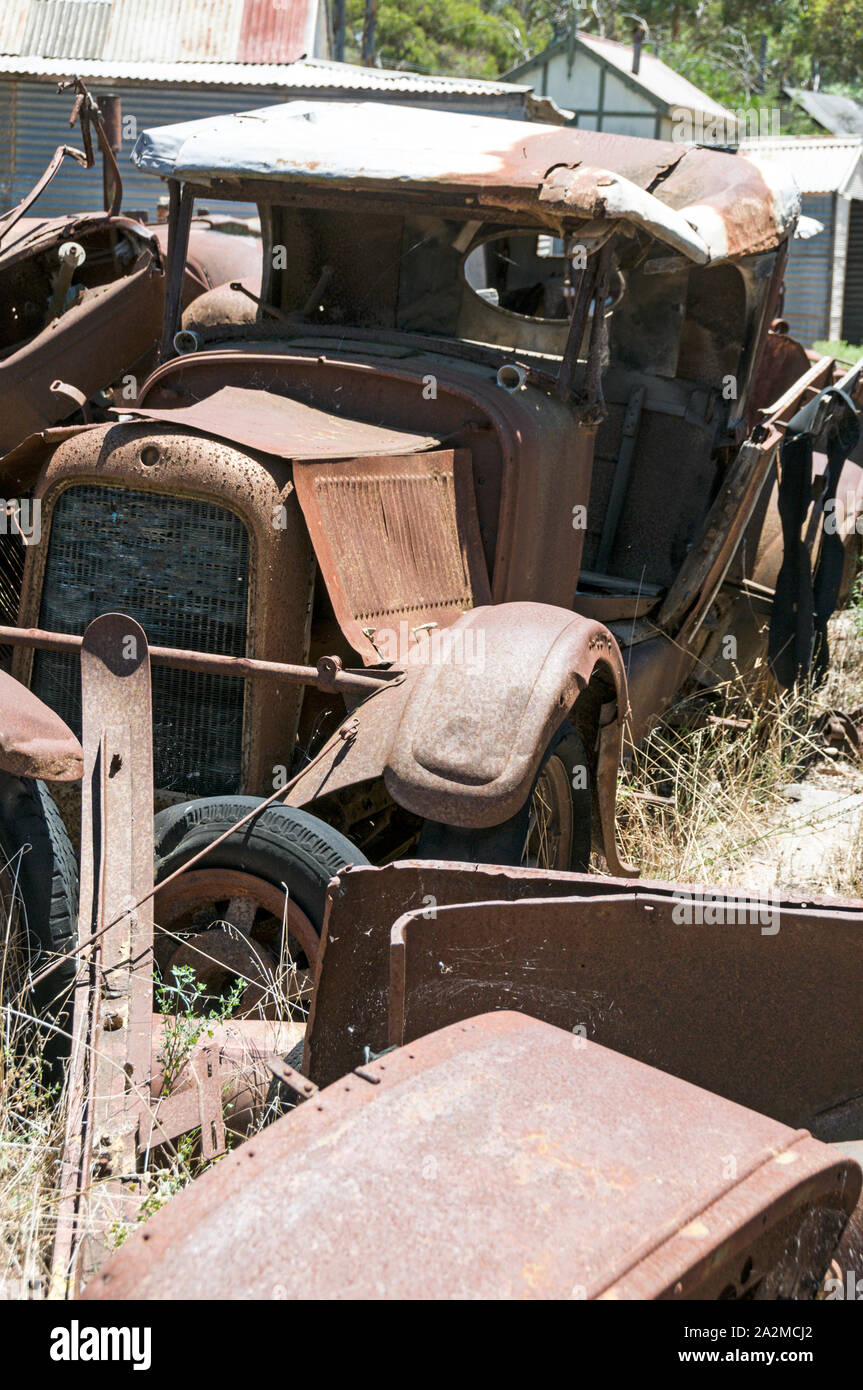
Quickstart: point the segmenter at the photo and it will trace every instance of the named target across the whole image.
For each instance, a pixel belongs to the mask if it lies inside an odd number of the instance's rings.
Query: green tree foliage
[[[377,0],[375,60],[381,67],[487,78],[504,73],[564,35],[574,21],[578,28],[627,43],[640,28],[647,48],[716,99],[733,108],[775,102],[784,87],[818,85],[828,90],[844,90],[863,99],[863,0]],[[360,62],[367,0],[347,0],[347,59]],[[761,65],[762,35],[766,40],[766,65]]]

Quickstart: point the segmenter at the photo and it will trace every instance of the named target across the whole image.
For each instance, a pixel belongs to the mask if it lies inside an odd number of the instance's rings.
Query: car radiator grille
[[[239,656],[246,655],[249,556],[247,531],[240,519],[221,507],[191,499],[90,485],[73,487],[63,492],[54,506],[41,604],[40,625],[50,630],[81,635],[92,618],[109,611],[126,613],[142,625],[151,644]],[[241,777],[244,680],[154,667],[152,675],[155,786],[196,796],[237,792]],[[37,652],[32,685],[33,691],[80,735],[80,661],[60,653]]]

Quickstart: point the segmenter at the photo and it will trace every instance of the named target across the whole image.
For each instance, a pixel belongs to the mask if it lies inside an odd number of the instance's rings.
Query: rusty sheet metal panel
[[[63,721],[24,686],[4,672],[0,672],[0,768],[15,775],[54,781],[77,781],[83,776],[83,751],[78,741]]]
[[[276,1123],[178,1195],[117,1253],[85,1291],[85,1299],[184,1299],[196,1291],[210,1298],[669,1299],[812,1297],[861,1189],[856,1162],[797,1132],[561,1030],[513,1013],[500,1013],[439,1031],[350,1075]]]
[[[467,610],[490,602],[489,583],[480,539],[470,453],[465,450],[438,450],[387,459],[350,459],[342,463],[294,463],[294,482],[319,564],[342,631],[366,664],[409,659],[421,628],[450,626]]]
[[[327,1086],[363,1062],[366,1047],[378,1053],[388,1046],[389,955],[391,927],[402,914],[418,908],[433,912],[442,904],[563,897],[615,894],[632,889],[628,880],[487,865],[466,866],[419,860],[404,860],[383,868],[359,867],[345,869],[330,883],[322,934],[322,948],[316,969],[316,983],[305,1044],[303,1071],[320,1086]],[[396,692],[383,692],[372,699],[398,698]]]
[[[5,53],[47,58],[120,60],[124,63],[151,64],[170,62],[265,64],[291,63],[305,53],[313,56],[319,6],[316,0],[207,0],[91,0],[6,0],[0,38],[6,37]]]
[[[408,453],[432,448],[440,443],[437,438],[367,424],[309,406],[301,401],[272,393],[227,386],[190,406],[173,409],[134,407],[135,414],[158,422],[190,427],[286,459],[339,459]],[[129,409],[114,412],[128,416]]]
[[[316,29],[318,21],[318,4],[313,0],[291,0],[291,4],[275,3],[271,0],[242,0],[242,20],[236,52],[236,62],[243,63],[289,64],[304,56],[314,57],[318,52],[316,41]]]
[[[412,912],[391,928],[389,1044],[412,1041],[430,1030],[493,1008],[516,1008],[586,1036],[787,1123],[806,1126],[826,1138],[851,1138],[863,1133],[863,1024],[859,1004],[863,974],[863,907],[832,913],[786,903],[771,922],[755,903],[749,921],[721,922],[722,904],[702,906],[706,922],[684,920],[687,909],[698,919],[698,901],[643,892],[590,899],[461,905],[438,908],[433,920]],[[733,915],[749,916],[745,891]]]
[[[863,1131],[863,1021],[858,1010],[863,974],[863,905],[785,898],[748,908],[745,895],[722,906],[720,890],[490,868],[466,869],[414,862],[385,868],[348,870],[331,886],[304,1070],[323,1085],[362,1060],[364,1045],[374,1052],[491,1008],[517,1008],[569,1029],[789,1124],[806,1125],[825,1139],[857,1138]],[[410,915],[383,925],[400,899]]]

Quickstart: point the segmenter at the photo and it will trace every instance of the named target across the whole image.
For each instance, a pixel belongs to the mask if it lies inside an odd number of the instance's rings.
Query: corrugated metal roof
[[[78,58],[101,52],[107,30],[110,23],[112,7],[111,0],[41,0],[30,4],[21,44],[21,52],[49,57]]]
[[[156,63],[189,61],[204,62],[236,58],[243,15],[243,0],[196,0],[194,5],[174,0],[116,0],[112,7],[111,25],[101,49],[86,56],[107,61],[144,61]]]
[[[758,157],[758,161],[786,167],[792,174],[801,192],[805,194],[840,192],[856,197],[863,197],[863,139],[854,136],[826,138],[817,137],[785,137],[773,139],[759,139],[741,142],[740,148],[745,154]]]
[[[178,87],[267,88],[282,91],[348,92],[427,96],[440,95],[507,99],[522,96],[531,109],[548,121],[564,121],[571,113],[561,111],[550,99],[534,97],[530,86],[366,68],[318,59],[300,60],[291,64],[192,62],[131,62],[120,59],[80,60],[71,65],[66,59],[0,56],[0,77],[19,77],[52,81],[76,75],[91,83],[141,84]],[[174,0],[146,0],[151,6],[171,4]]]
[[[295,70],[302,69],[303,81],[296,85],[328,87],[335,85],[345,89],[358,90],[389,90],[403,92],[452,92],[507,95],[512,93],[514,85],[506,82],[420,74],[396,70],[369,68],[316,59],[293,65]],[[524,92],[532,90],[527,86],[520,86],[515,89]]]
[[[850,98],[842,95],[791,87],[786,87],[785,92],[818,123],[836,135],[854,135],[863,136],[863,106]]]
[[[236,55],[238,61],[245,63],[257,63],[290,60],[304,53],[313,57],[317,6],[283,0],[245,0],[241,30]]]
[[[153,62],[207,62],[275,65],[290,62],[305,54],[314,56],[319,9],[324,0],[2,0],[0,19],[0,54],[28,59],[80,59],[138,64]]]

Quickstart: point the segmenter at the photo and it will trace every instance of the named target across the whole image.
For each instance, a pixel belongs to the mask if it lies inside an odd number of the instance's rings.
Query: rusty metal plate
[[[407,865],[345,871],[331,887],[304,1071],[321,1085],[360,1062],[366,1044],[373,1052],[491,1009],[518,1009],[601,1043],[789,1124],[811,1127],[823,1139],[858,1138],[863,1132],[863,1024],[859,1007],[863,970],[863,909],[860,905],[784,898],[775,902],[776,921],[718,921],[708,899],[713,890],[530,871]],[[397,922],[390,914],[401,899],[407,913]],[[749,917],[745,896],[733,915]]]
[[[337,619],[345,636],[367,664],[408,659],[423,627],[447,628],[466,610],[490,602],[490,590],[478,523],[470,453],[465,450],[437,451],[391,458],[351,459],[342,463],[295,463],[293,480]]]
[[[135,407],[135,415],[156,421],[190,427],[284,459],[337,459],[395,455],[432,448],[440,444],[437,438],[365,423],[310,406],[299,400],[263,391],[226,386],[192,405],[173,409]],[[117,409],[113,413],[127,417],[130,411]]]
[[[114,1299],[399,1298],[454,1299],[804,1297],[814,1292],[861,1188],[858,1164],[811,1138],[557,1028],[504,1012],[439,1031],[348,1076],[251,1140],[178,1195],[120,1250],[89,1285],[84,1297]]]
[[[389,1046],[388,1017],[390,930],[398,918],[415,908],[431,912],[443,904],[495,901],[519,901],[526,898],[597,896],[632,891],[629,880],[488,865],[445,864],[429,860],[404,860],[382,868],[358,867],[344,869],[329,886],[303,1065],[304,1072],[320,1086],[327,1086],[363,1062],[366,1047],[377,1053]]]
[[[152,1042],[153,914],[152,910],[153,862],[152,837],[153,805],[150,662],[146,637],[141,626],[125,615],[109,612],[89,623],[82,644],[82,715],[85,770],[82,789],[82,839],[78,947],[89,942],[75,996],[73,1045],[70,1063],[70,1099],[60,1183],[61,1192],[54,1260],[56,1282],[66,1279],[70,1294],[99,1261],[114,1221],[133,1212],[142,1194],[135,1170],[140,1113],[148,1109]]]
[[[83,752],[80,744],[66,724],[36,696],[5,672],[0,672],[0,768],[15,775],[58,781],[78,781],[83,775]]]
[[[788,905],[780,909],[774,935],[771,923],[680,923],[681,907],[669,898],[643,891],[600,898],[463,905],[440,908],[430,921],[414,911],[392,927],[390,966],[390,1043],[408,1042],[431,1030],[493,1008],[517,1009],[569,1029],[583,1029],[585,1036],[787,1123],[812,1129],[824,1139],[863,1135],[863,1022],[859,1005],[863,975],[863,908],[843,915]]]

